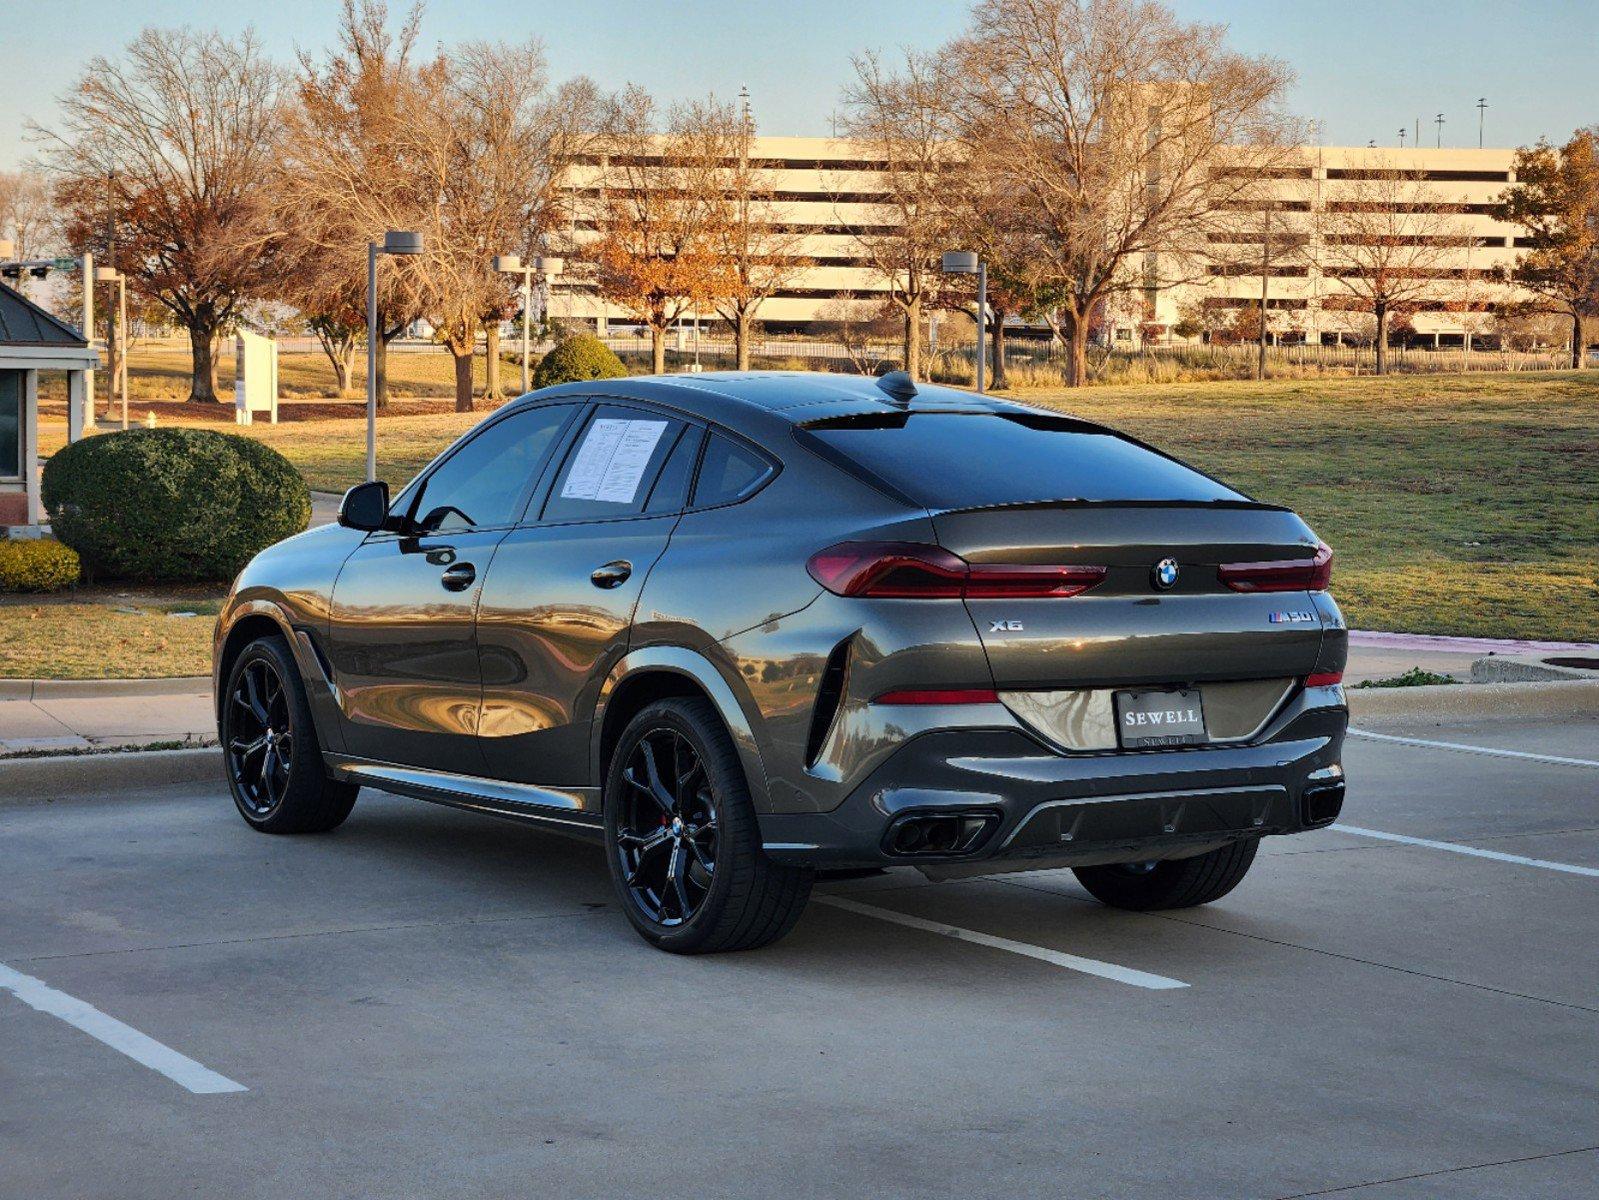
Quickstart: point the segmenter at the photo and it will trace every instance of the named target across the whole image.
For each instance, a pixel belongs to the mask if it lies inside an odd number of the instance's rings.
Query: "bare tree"
[[[1207,236],[1220,212],[1246,199],[1256,176],[1276,164],[1298,138],[1298,127],[1281,108],[1292,74],[1277,60],[1244,56],[1226,48],[1224,27],[1183,23],[1160,4],[1137,0],[978,0],[967,33],[946,48],[952,131],[966,151],[974,169],[1002,179],[1037,210],[1059,298],[1060,322],[1070,347],[1067,383],[1084,382],[1090,322],[1120,296],[1141,297],[1147,310],[1159,290],[1202,274]]]
[[[953,180],[962,165],[962,149],[947,138],[947,86],[936,55],[906,50],[898,68],[887,67],[877,53],[863,53],[851,59],[855,78],[844,87],[838,128],[875,163],[871,193],[862,198],[849,193],[850,176],[839,176],[834,192],[858,206],[863,226],[852,235],[874,275],[887,286],[887,294],[902,316],[903,368],[915,378],[921,377],[922,334],[925,309],[937,301],[943,279],[937,268],[938,256],[950,248],[955,222]]]
[[[1250,339],[1257,344],[1255,375],[1262,380],[1268,375],[1268,347],[1271,336],[1285,326],[1282,310],[1274,305],[1273,285],[1277,279],[1307,277],[1314,254],[1314,205],[1310,166],[1287,161],[1279,165],[1254,167],[1245,179],[1243,191],[1215,214],[1214,225],[1206,234],[1208,253],[1207,272],[1214,277],[1258,280],[1259,292]],[[1235,333],[1245,327],[1236,323]]]
[[[557,218],[556,165],[576,130],[587,123],[582,111],[593,91],[585,80],[551,92],[542,46],[535,40],[513,45],[472,41],[443,56],[420,71],[421,105],[408,124],[416,156],[423,163],[434,202],[424,225],[429,245],[423,261],[425,309],[454,360],[456,409],[465,412],[474,409],[473,363],[479,328],[515,312],[511,278],[490,268],[494,254],[519,252],[531,256]]]
[[[1515,169],[1517,182],[1501,197],[1496,216],[1524,228],[1531,248],[1519,258],[1507,278],[1554,305],[1571,321],[1572,368],[1584,366],[1584,320],[1599,316],[1599,125],[1579,130],[1559,149],[1542,142],[1517,151]]]
[[[857,373],[872,374],[877,372],[888,358],[900,324],[896,319],[896,310],[880,301],[858,299],[846,291],[816,309],[814,328],[819,337],[839,343]]]
[[[1408,317],[1425,306],[1448,308],[1447,293],[1458,292],[1467,274],[1453,266],[1467,237],[1456,215],[1461,205],[1440,198],[1422,174],[1379,158],[1359,170],[1347,172],[1324,202],[1321,218],[1321,275],[1335,290],[1325,303],[1329,309],[1350,308],[1370,313],[1375,323],[1376,372],[1386,374],[1390,324],[1395,317]]]
[[[653,372],[664,373],[666,332],[685,315],[713,308],[717,298],[734,294],[737,285],[718,237],[726,214],[722,164],[729,150],[718,122],[707,118],[707,104],[676,105],[662,117],[650,95],[631,85],[606,103],[595,149],[599,159],[598,195],[590,214],[600,237],[581,247],[581,253],[593,264],[600,293],[650,330]]]
[[[70,243],[100,249],[108,181],[115,218],[119,268],[129,277],[131,291],[164,305],[190,334],[192,353],[191,403],[217,401],[214,344],[244,300],[263,291],[271,279],[276,238],[268,200],[278,147],[280,73],[263,55],[255,36],[150,28],[141,33],[115,60],[96,56],[60,103],[61,123],[52,131],[33,126],[67,212]]]
[[[719,296],[714,297],[715,309],[732,330],[737,370],[750,369],[750,342],[758,311],[767,299],[799,277],[810,264],[801,252],[805,234],[784,222],[782,207],[775,201],[773,175],[750,157],[754,126],[748,112],[712,101],[701,110],[711,145],[727,155],[719,172],[719,210],[711,220],[711,243],[727,265]]]
[[[412,7],[396,35],[389,30],[389,12],[382,0],[343,0],[336,47],[320,60],[302,52],[293,89],[295,102],[286,109],[283,151],[273,189],[285,263],[276,281],[276,296],[300,309],[330,359],[341,395],[348,389],[356,351],[365,339],[366,247],[390,229],[416,229],[434,199],[425,161],[416,154],[408,126],[422,102],[414,54],[421,16],[420,3]],[[375,348],[379,407],[387,407],[387,346],[422,313],[421,275],[413,262],[397,258],[386,262],[378,280],[379,340]]]
[[[0,234],[13,241],[16,258],[29,259],[41,254],[46,243],[57,231],[55,208],[47,180],[41,174],[31,171],[0,172]],[[26,292],[27,278],[25,274],[15,282],[18,290]]]

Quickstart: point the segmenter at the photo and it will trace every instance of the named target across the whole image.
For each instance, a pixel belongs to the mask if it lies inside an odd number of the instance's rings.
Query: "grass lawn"
[[[1333,590],[1356,628],[1444,634],[1599,641],[1599,372],[1361,378],[1121,387],[1026,393],[1021,397],[1124,429],[1184,458],[1258,498],[1293,506],[1336,551]]]
[[[1018,393],[1018,397],[1120,427],[1184,458],[1258,498],[1294,506],[1337,551],[1333,590],[1358,628],[1484,636],[1599,641],[1599,372],[1337,378],[1281,381],[1116,386]],[[284,452],[316,490],[340,491],[363,476],[364,424],[353,409],[315,404],[304,415],[349,411],[352,415],[251,426],[249,432]],[[413,402],[379,421],[380,474],[397,486],[483,414],[457,414]],[[47,451],[64,441],[64,413],[42,429]],[[168,405],[158,419],[199,423],[188,405]],[[229,410],[204,424],[235,430]]]
[[[8,596],[0,606],[0,678],[54,678],[59,679],[142,678],[205,675],[211,670],[211,637],[214,626],[215,603],[142,607],[127,613],[110,604],[33,602]],[[184,618],[168,615],[168,610],[197,611],[200,615]]]

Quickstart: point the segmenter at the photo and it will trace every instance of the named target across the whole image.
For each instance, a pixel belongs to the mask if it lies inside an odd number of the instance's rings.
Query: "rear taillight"
[[[1325,591],[1330,584],[1333,552],[1326,544],[1320,544],[1313,558],[1264,562],[1224,564],[1217,568],[1220,581],[1237,592]]]
[[[917,705],[953,705],[998,703],[997,691],[990,689],[917,689],[893,691],[876,696],[871,703],[878,704]]]
[[[827,590],[841,596],[879,598],[978,598],[1071,597],[1089,589],[1105,578],[1106,568],[1099,566],[971,563],[940,547],[914,543],[844,542],[817,553],[807,563],[808,572]]]
[[[1305,678],[1305,687],[1333,686],[1341,684],[1343,680],[1343,670],[1338,671],[1314,673]]]

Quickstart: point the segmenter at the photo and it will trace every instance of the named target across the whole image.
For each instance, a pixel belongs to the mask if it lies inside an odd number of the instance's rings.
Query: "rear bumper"
[[[907,741],[836,808],[826,813],[767,813],[760,817],[764,848],[773,858],[820,867],[915,866],[938,878],[1192,856],[1241,838],[1299,832],[1331,823],[1342,796],[1341,750],[1348,717],[1340,688],[1303,689],[1254,742],[1125,753],[1063,754],[1018,729],[944,729],[922,733]],[[898,823],[930,814],[994,815],[984,835],[967,853],[940,855],[897,854],[892,833]]]

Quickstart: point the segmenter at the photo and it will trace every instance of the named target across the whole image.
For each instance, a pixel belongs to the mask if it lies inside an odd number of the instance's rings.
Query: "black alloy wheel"
[[[258,817],[268,816],[283,802],[293,764],[295,737],[291,705],[285,683],[271,662],[262,656],[248,661],[237,675],[229,699],[226,746],[230,776],[241,803]]]
[[[694,746],[676,729],[662,727],[649,730],[635,745],[620,774],[623,788],[614,845],[628,896],[641,915],[664,929],[679,927],[691,920],[709,896],[716,870],[718,837],[715,798],[706,768]]]

